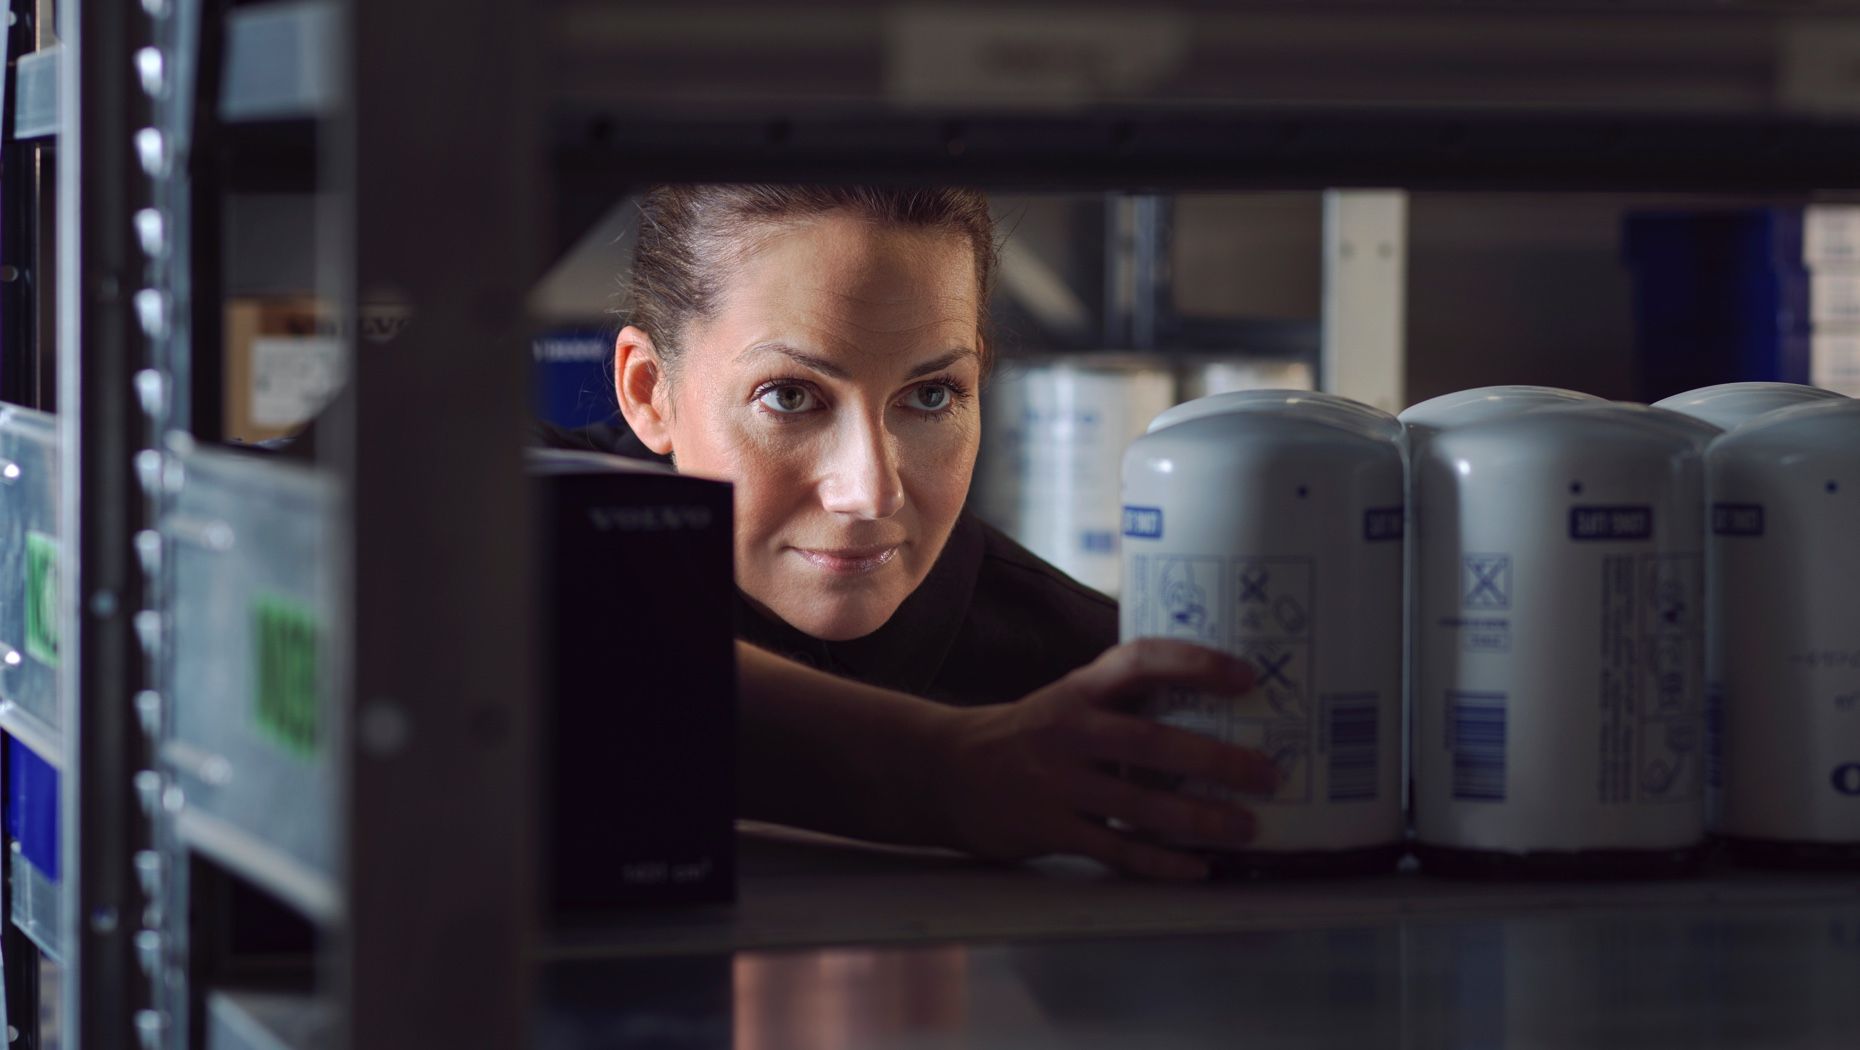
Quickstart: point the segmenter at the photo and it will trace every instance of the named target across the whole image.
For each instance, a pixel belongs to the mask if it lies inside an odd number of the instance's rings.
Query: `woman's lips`
[[[900,549],[898,545],[825,549],[793,548],[800,556],[822,571],[837,575],[854,576],[868,574],[876,571],[891,561]]]

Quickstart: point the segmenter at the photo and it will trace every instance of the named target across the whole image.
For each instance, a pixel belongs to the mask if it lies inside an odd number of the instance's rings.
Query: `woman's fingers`
[[[1075,822],[1070,841],[1062,850],[1092,858],[1118,870],[1141,877],[1169,881],[1199,881],[1208,878],[1210,871],[1207,861],[1192,855],[1149,844],[1094,824],[1081,818]]]
[[[1122,701],[1145,698],[1163,687],[1177,687],[1233,694],[1244,693],[1255,685],[1256,671],[1244,661],[1214,649],[1183,642],[1148,638],[1120,644],[1061,680],[1068,693],[1096,706],[1110,706]]]
[[[1251,842],[1257,830],[1254,815],[1238,805],[1151,789],[1095,771],[1083,771],[1073,778],[1068,795],[1071,802],[1083,813],[1115,819],[1167,841],[1240,849]]]
[[[1267,794],[1276,789],[1280,777],[1276,765],[1267,754],[1144,718],[1101,710],[1080,711],[1067,724],[1084,759],[1113,762],[1153,772],[1178,775],[1222,785],[1248,794]]]

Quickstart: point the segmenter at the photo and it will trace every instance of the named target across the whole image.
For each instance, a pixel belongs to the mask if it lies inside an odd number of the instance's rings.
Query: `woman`
[[[1251,792],[1269,790],[1276,773],[1265,756],[1137,718],[1117,710],[1166,685],[1240,692],[1252,682],[1247,667],[1212,651],[1157,641],[1116,648],[1116,607],[963,512],[981,431],[979,392],[989,364],[982,332],[994,245],[986,199],[977,191],[755,186],[658,187],[643,198],[628,325],[615,340],[615,389],[630,435],[550,434],[553,443],[662,458],[684,471],[734,483],[736,572],[742,602],[743,814],[875,839],[950,846],[1001,859],[1073,851],[1151,877],[1201,878],[1203,861],[1107,828],[1110,817],[1151,836],[1246,844],[1252,816],[1238,806],[1140,787],[1105,770],[1115,764],[1214,780]]]

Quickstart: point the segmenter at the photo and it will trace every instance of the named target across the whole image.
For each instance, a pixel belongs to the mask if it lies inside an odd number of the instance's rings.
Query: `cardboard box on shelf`
[[[336,333],[332,314],[325,304],[308,297],[283,298],[235,298],[227,302],[224,335],[226,352],[223,377],[224,427],[227,439],[243,442],[256,442],[288,435],[313,418],[340,386],[343,375],[342,344]]]

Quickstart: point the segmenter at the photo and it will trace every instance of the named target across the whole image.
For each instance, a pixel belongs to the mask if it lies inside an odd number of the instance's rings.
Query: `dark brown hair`
[[[843,210],[878,225],[943,231],[967,237],[973,250],[979,302],[985,308],[995,257],[994,227],[984,193],[964,188],[913,189],[815,185],[683,184],[659,186],[646,193],[639,205],[639,231],[627,292],[628,322],[646,331],[669,368],[674,362],[691,321],[709,317],[736,263],[751,250],[756,233]]]

